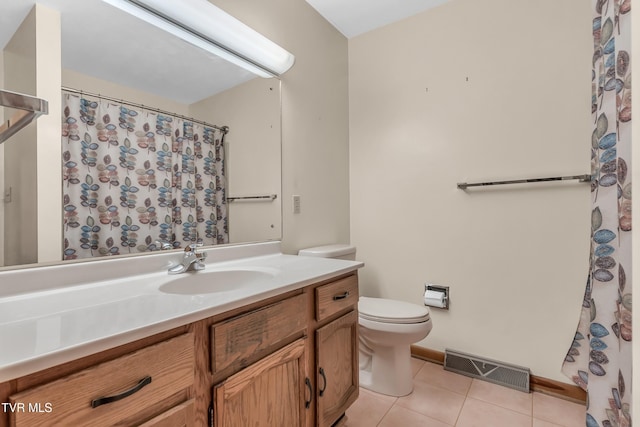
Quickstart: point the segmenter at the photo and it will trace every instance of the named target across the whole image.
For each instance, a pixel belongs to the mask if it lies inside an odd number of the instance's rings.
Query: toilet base
[[[396,397],[401,397],[411,394],[413,390],[413,378],[410,361],[411,359],[410,346],[406,345],[401,346],[387,347],[376,347],[366,368],[359,371],[360,379],[360,386],[364,388],[378,393]]]

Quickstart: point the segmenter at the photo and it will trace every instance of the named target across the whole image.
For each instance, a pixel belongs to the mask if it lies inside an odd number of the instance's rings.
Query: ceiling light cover
[[[295,60],[293,55],[272,41],[206,0],[182,0],[178,2],[163,0],[102,0],[105,2],[175,35],[192,44],[210,52],[263,77],[279,76],[291,68]]]

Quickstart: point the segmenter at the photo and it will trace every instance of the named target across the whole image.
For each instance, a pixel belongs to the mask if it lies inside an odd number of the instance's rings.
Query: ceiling
[[[369,31],[395,22],[445,3],[448,0],[305,0],[346,37],[351,38]]]
[[[61,12],[62,52],[62,67],[81,73],[154,94],[185,104],[191,104],[254,78],[253,74],[222,59],[193,46],[159,29],[98,0],[0,0],[0,49],[4,48],[36,2]]]

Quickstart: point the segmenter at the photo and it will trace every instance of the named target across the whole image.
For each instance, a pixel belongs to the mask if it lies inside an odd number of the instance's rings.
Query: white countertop
[[[115,260],[107,266],[101,262],[43,267],[19,271],[0,272],[0,382],[6,381],[218,314],[326,279],[353,271],[364,265],[360,262],[288,255],[281,254],[277,242],[255,246],[220,248],[210,249],[206,270],[168,276],[166,265],[179,261],[182,254],[175,252],[133,259]],[[216,292],[184,295],[163,292],[159,287],[175,280],[201,279],[205,274],[223,270],[245,270],[266,272],[263,276],[246,286],[235,288],[231,283],[221,283]],[[89,268],[93,270],[108,269],[104,280],[98,281],[94,272],[91,283],[82,283],[78,276],[86,275]],[[157,271],[150,272],[145,263],[152,264]],[[123,278],[115,274],[119,269],[127,273]],[[136,264],[141,274],[133,275]]]

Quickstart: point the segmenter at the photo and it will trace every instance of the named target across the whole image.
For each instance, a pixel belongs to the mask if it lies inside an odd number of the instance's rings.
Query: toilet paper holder
[[[443,299],[444,306],[436,306],[434,307],[441,308],[447,310],[449,309],[449,286],[445,286],[432,284],[425,284],[425,292],[427,291],[431,291],[438,292],[444,294]]]

